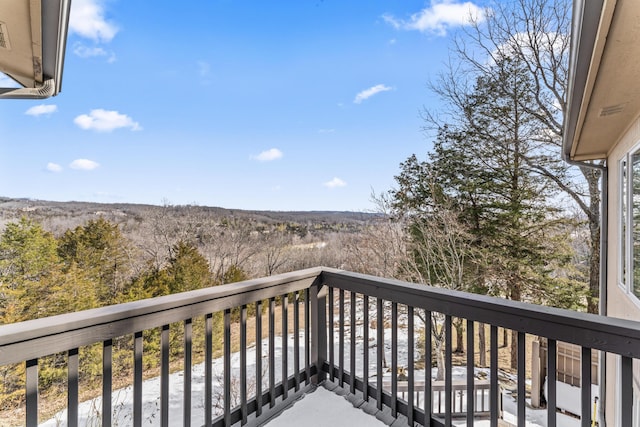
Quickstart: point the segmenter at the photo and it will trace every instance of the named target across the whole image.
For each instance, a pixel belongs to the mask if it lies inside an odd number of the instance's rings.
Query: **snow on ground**
[[[306,394],[302,399],[298,401],[290,408],[286,410],[279,416],[268,423],[268,427],[297,427],[303,425],[306,427],[345,426],[353,427],[382,426],[385,424],[361,410],[353,407],[353,405],[342,396],[340,396],[319,386],[314,392]]]
[[[280,417],[269,424],[276,426],[299,425],[303,416],[306,426],[309,420],[319,418],[323,425],[348,426],[368,425],[377,422],[375,418],[352,406],[347,400],[323,388],[319,388],[297,402]],[[363,306],[359,304],[356,322],[356,374],[361,377],[363,373],[363,356],[366,344],[369,355],[369,368],[370,382],[375,382],[377,363],[376,355],[377,345],[375,341],[376,329],[362,323]],[[160,425],[160,377],[143,381],[143,424],[150,426]],[[192,366],[192,425],[204,425],[204,363]],[[132,421],[133,390],[130,386],[112,393],[113,426],[131,425]],[[169,425],[181,425],[183,416],[183,371],[170,374]],[[100,425],[102,402],[100,397],[79,404],[80,425]],[[223,394],[222,378],[223,374],[223,358],[213,360],[213,397],[214,413],[220,414]],[[398,313],[398,367],[408,366],[406,315]],[[506,388],[501,395],[505,421],[516,424],[517,403]],[[240,354],[235,352],[232,356],[232,407],[239,403],[238,381],[240,370]],[[255,345],[247,348],[247,381],[249,385],[248,396],[254,395],[255,373]],[[526,415],[528,427],[546,426],[547,410],[527,408]],[[282,339],[278,337],[274,338],[275,356],[275,379],[277,384],[282,377]],[[262,339],[262,380],[263,390],[268,389],[268,339]],[[344,368],[348,371],[350,366],[349,310],[345,310]],[[67,425],[65,409],[39,426],[45,427],[63,427]],[[391,329],[387,327],[384,331],[385,364],[391,364]],[[288,338],[288,376],[294,373],[293,358],[294,337],[290,334]],[[334,361],[339,364],[339,331],[336,314],[334,326]],[[566,399],[576,393],[579,400],[580,388],[570,387],[575,391],[558,388],[559,406],[561,399]],[[579,421],[558,413],[558,425],[570,427],[579,425]],[[453,367],[453,381],[462,381],[466,380],[466,367]],[[391,370],[387,367],[382,372],[386,390],[390,392]],[[304,334],[300,333],[300,360],[304,364]],[[345,422],[327,423],[322,417],[335,415]],[[476,377],[488,378],[488,370],[476,368]],[[416,382],[424,380],[424,370],[418,370],[414,373]],[[424,407],[424,394],[420,393],[416,400],[417,407]],[[369,328],[369,342],[364,343],[364,327]],[[295,420],[290,424],[275,423],[280,418]],[[370,319],[375,319],[375,305],[369,307]],[[482,427],[489,421],[478,419],[475,425]],[[322,411],[319,417],[310,416],[314,411]],[[465,425],[464,420],[454,421],[454,425]],[[466,411],[466,399],[463,399],[462,409]],[[416,318],[416,329],[423,324]],[[431,371],[431,375],[435,380],[436,368]],[[434,409],[438,404],[437,396],[434,401]],[[516,382],[515,377],[508,378],[512,383]],[[415,355],[419,354],[417,347]]]

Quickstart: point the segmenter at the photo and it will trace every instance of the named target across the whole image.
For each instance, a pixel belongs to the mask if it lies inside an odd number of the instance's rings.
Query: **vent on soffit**
[[[613,115],[621,113],[627,105],[629,103],[624,103],[620,104],[604,107],[600,110],[600,114],[599,115],[600,117],[604,117]]]
[[[0,49],[11,49],[10,45],[9,40],[7,28],[6,24],[4,22],[0,22]]]

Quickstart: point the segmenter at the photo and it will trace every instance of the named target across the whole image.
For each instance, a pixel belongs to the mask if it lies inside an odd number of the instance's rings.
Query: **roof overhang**
[[[563,152],[565,158],[578,161],[604,159],[640,114],[640,29],[640,2],[636,0],[574,0],[571,50],[564,131]]]
[[[41,99],[56,95],[60,93],[71,0],[9,0],[0,2],[0,71],[13,79],[19,87],[5,88],[0,87],[0,98],[12,98]]]

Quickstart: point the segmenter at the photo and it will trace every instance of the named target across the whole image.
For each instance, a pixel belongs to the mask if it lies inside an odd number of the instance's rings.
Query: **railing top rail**
[[[581,346],[610,352],[640,359],[640,322],[537,305],[494,297],[432,287],[423,285],[332,269],[324,268],[321,275],[322,282],[331,286],[419,308],[472,320],[561,341],[577,344]]]
[[[17,362],[75,348],[119,336],[225,309],[231,308],[307,288],[319,277],[322,268],[312,268],[304,270],[230,284],[99,308],[0,326],[0,365]]]
[[[0,326],[0,365],[27,360],[178,321],[308,288],[315,282],[411,306],[464,318],[531,334],[640,359],[640,322],[600,316],[432,287],[327,268],[318,267],[285,274],[161,297],[7,325]]]

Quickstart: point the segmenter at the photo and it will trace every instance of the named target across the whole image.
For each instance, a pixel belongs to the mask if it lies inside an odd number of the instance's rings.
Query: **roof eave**
[[[565,160],[572,159],[572,155],[579,136],[579,125],[580,113],[585,101],[585,93],[594,53],[603,7],[603,0],[575,0],[573,6],[571,43],[566,108],[563,133],[563,156]]]
[[[36,79],[33,87],[5,88],[0,88],[0,98],[23,99],[42,99],[57,95],[61,90],[63,69],[70,11],[71,0],[49,0],[41,2],[41,41],[42,55],[40,63],[42,69],[41,79]],[[17,81],[16,76],[11,76]],[[34,69],[34,75],[37,74]]]

